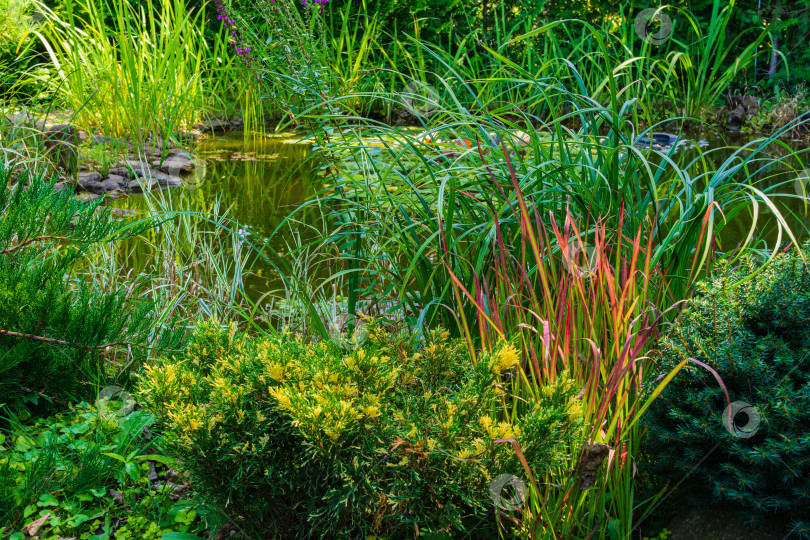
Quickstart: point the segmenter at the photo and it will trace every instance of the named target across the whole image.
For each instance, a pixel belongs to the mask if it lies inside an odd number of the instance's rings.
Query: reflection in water
[[[749,144],[760,136],[736,132],[711,135],[704,140],[703,148],[686,150],[677,154],[674,159],[682,168],[691,163],[695,174],[708,173],[721,169],[732,169],[744,157],[756,151],[756,158],[744,169],[736,172],[728,182],[745,182],[750,175],[749,183],[770,197],[799,242],[810,238],[810,217],[808,171],[804,169],[810,165],[810,149],[806,148],[806,142],[777,140],[762,148],[757,144]],[[730,251],[745,241],[750,232],[754,217],[754,209],[749,209],[732,216],[734,208],[720,208],[729,220],[718,237],[720,251]],[[756,225],[752,238],[757,241],[756,246],[762,249],[773,249],[777,241],[786,242],[791,239],[783,232],[780,240],[777,218],[771,208],[758,198]],[[798,155],[788,155],[798,151]]]
[[[288,213],[319,191],[320,183],[312,172],[311,146],[299,144],[293,136],[268,138],[246,142],[240,135],[204,141],[199,148],[199,155],[206,161],[205,178],[186,187],[153,193],[169,209],[207,214],[227,214],[231,229],[253,245],[260,246],[270,238],[265,254],[278,262],[291,246],[319,238],[323,226],[319,208],[314,206],[296,214],[296,220],[276,231]],[[810,160],[801,155],[807,166],[795,157],[784,159],[792,150],[787,143],[771,144],[748,169],[734,174],[730,181],[742,182],[751,174],[758,188],[772,197],[799,240],[808,239],[808,203],[804,196],[810,192],[807,181],[797,183],[795,178],[810,164]],[[732,140],[722,136],[694,137],[700,144],[682,148],[671,157],[681,168],[688,168],[698,182],[720,168],[730,169],[740,160],[734,157],[739,148],[755,137],[736,134]],[[247,257],[249,271],[243,273],[243,285],[248,297],[255,301],[267,292],[280,289],[281,283],[271,265],[253,253]],[[140,237],[126,240],[118,254],[119,264],[138,273],[146,271],[153,246],[161,245],[158,231],[151,230]],[[731,217],[732,208],[721,208],[730,219],[719,238],[719,250],[730,251],[747,238],[753,217],[748,209]],[[766,204],[760,204],[755,239],[759,239],[758,247],[773,247],[778,237],[775,216]],[[240,259],[237,251],[245,249],[245,243],[231,240],[217,244],[217,251],[227,258]],[[147,202],[143,197],[135,196],[114,201],[112,206],[139,211],[147,210]],[[770,159],[783,158],[782,163],[756,171]],[[214,230],[214,225],[202,224],[201,229]],[[757,147],[741,151],[749,153]]]
[[[306,222],[311,212],[297,213],[297,222],[276,230],[290,212],[318,190],[318,183],[312,172],[311,145],[297,143],[297,137],[291,135],[247,141],[240,135],[210,139],[201,143],[197,153],[205,162],[205,177],[197,181],[193,179],[185,187],[152,192],[149,196],[155,199],[158,205],[181,212],[227,216],[229,228],[251,244],[259,248],[267,241],[269,248],[264,253],[272,258],[271,253],[287,251],[287,247],[294,244],[294,233],[309,238],[315,234]],[[246,243],[229,239],[218,244],[225,259],[238,259],[241,254],[234,252],[245,249],[249,271],[243,277],[244,289],[253,301],[266,292],[281,286],[277,275],[266,261],[252,253]],[[159,231],[151,230],[140,236],[124,241],[118,253],[119,264],[138,273],[147,270],[154,245],[160,245]],[[142,196],[132,196],[111,202],[113,207],[141,212],[148,210],[150,203]],[[216,229],[215,224],[201,223],[200,229],[211,231]]]

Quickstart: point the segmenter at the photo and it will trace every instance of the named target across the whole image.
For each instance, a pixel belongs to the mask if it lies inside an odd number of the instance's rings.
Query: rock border
[[[45,149],[45,153],[62,172],[67,182],[61,184],[66,190],[71,184],[78,193],[103,194],[118,196],[186,185],[188,176],[193,174],[203,162],[185,149],[167,143],[159,138],[148,140],[145,147],[139,149],[129,141],[97,134],[91,138],[86,132],[78,130],[65,119],[65,114],[54,113],[40,119],[28,111],[0,117],[0,125],[32,129],[32,135],[40,140]],[[127,158],[114,162],[107,170],[100,171],[79,162],[79,146],[89,141],[96,146],[117,146],[127,153]],[[218,135],[244,128],[242,119],[210,119],[193,125],[192,129],[178,134],[174,139],[193,143],[199,141],[205,134]]]

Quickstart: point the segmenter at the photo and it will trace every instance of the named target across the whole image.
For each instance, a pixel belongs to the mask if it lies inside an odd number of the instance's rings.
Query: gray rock
[[[140,177],[129,181],[127,184],[127,188],[131,190],[138,191],[150,191],[154,186],[155,182],[151,178],[145,177]]]
[[[91,193],[95,193],[97,194],[106,192],[106,190],[99,181],[88,181],[79,184],[80,188]]]
[[[741,127],[742,127],[746,120],[746,114],[745,110],[742,106],[738,106],[729,113],[727,124],[727,129],[734,131],[739,131]]]
[[[144,172],[144,176],[156,181],[167,181],[172,177],[169,175],[159,171],[153,169],[149,169]]]
[[[47,129],[44,134],[44,143],[46,154],[52,161],[54,165],[60,168],[70,175],[76,173],[78,169],[78,148],[79,138],[77,130],[73,126],[66,124],[58,124]]]
[[[110,173],[121,176],[124,176],[130,179],[147,176],[150,170],[149,164],[143,163],[141,161],[133,160],[123,161],[122,166],[110,170]]]
[[[173,148],[168,151],[167,156],[170,158],[180,157],[180,158],[188,160],[193,160],[193,156],[189,152],[182,148]]]
[[[102,175],[97,172],[92,171],[90,172],[80,172],[77,177],[77,180],[80,185],[87,182],[100,182],[102,179]]]
[[[759,113],[760,107],[759,100],[756,96],[735,94],[728,94],[726,101],[726,105],[724,110],[728,112],[727,128],[733,131],[737,131],[748,121]]]
[[[138,160],[126,160],[122,162],[122,166],[124,166],[130,168],[134,170],[138,170],[142,169],[147,165]]]
[[[153,143],[150,142],[142,149],[143,153],[148,156],[161,156],[164,149],[161,142]]]
[[[183,181],[180,177],[168,176],[165,178],[158,179],[159,186],[164,188],[173,187],[178,187],[183,185]]]
[[[108,179],[101,182],[101,186],[105,191],[109,192],[119,190],[124,186],[117,181]]]
[[[195,124],[193,127],[203,133],[213,133],[215,134],[227,132],[231,128],[231,124],[227,120],[217,119],[213,119]]]
[[[128,183],[126,177],[114,174],[109,174],[106,180],[113,181],[117,183],[122,186],[124,186]]]
[[[134,175],[128,168],[124,167],[116,167],[108,170],[108,175],[120,176],[121,177],[129,178]]]
[[[171,175],[178,176],[182,173],[187,173],[193,171],[195,167],[195,165],[193,161],[181,158],[178,156],[164,161],[160,166],[160,170]]]
[[[91,202],[96,200],[100,198],[99,194],[94,194],[86,192],[79,192],[75,197],[76,200],[83,202]]]

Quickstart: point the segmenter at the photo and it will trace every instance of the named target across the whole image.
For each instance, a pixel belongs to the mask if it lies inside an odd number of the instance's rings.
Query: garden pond
[[[231,231],[238,233],[240,240],[232,245],[230,256],[241,243],[248,249],[268,245],[268,257],[280,257],[304,243],[316,240],[333,225],[324,220],[323,210],[317,203],[296,214],[293,221],[284,219],[303,203],[310,201],[328,185],[317,169],[312,144],[291,132],[247,138],[241,132],[228,135],[208,138],[199,144],[197,151],[202,166],[195,172],[196,181],[187,183],[186,187],[153,191],[148,197],[160,199],[162,208],[201,215],[226,213]],[[684,145],[674,153],[673,159],[682,167],[694,160],[699,170],[711,171],[730,158],[735,149],[755,139],[757,135],[744,133],[699,134],[683,137],[694,143]],[[771,170],[761,181],[760,188],[775,187],[774,192],[786,194],[776,198],[782,212],[799,241],[807,239],[810,207],[797,196],[802,194],[802,182],[795,181],[797,164],[783,163],[781,170]],[[246,255],[249,272],[243,272],[242,281],[247,296],[256,301],[268,291],[281,288],[281,281],[271,262],[253,253]],[[735,217],[724,229],[719,239],[721,250],[730,250],[747,237],[752,217],[747,214]],[[150,243],[137,236],[124,243],[125,265],[138,272],[142,270],[149,256]],[[788,241],[786,236],[779,237],[774,214],[766,205],[760,205],[756,236],[772,247],[777,240]],[[137,212],[146,210],[149,205],[144,196],[135,195],[111,201],[113,207]],[[770,144],[768,151],[785,153],[806,147],[806,143],[798,141],[782,141],[780,145]],[[804,189],[809,190],[805,179]]]

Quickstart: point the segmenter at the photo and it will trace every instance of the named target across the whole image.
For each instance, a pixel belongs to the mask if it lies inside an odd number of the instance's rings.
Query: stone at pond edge
[[[231,128],[231,124],[227,120],[215,119],[194,124],[194,128],[204,133],[224,133]]]
[[[91,202],[99,199],[100,195],[86,192],[81,192],[75,196],[75,199],[82,202]]]
[[[177,158],[168,159],[161,164],[159,164],[159,168],[162,172],[176,176],[178,176],[182,173],[187,173],[193,171],[195,167],[194,163],[189,160],[177,157]]]
[[[746,116],[745,110],[742,106],[738,106],[733,110],[729,113],[727,124],[727,128],[734,131],[739,131],[745,122]]]
[[[139,177],[128,182],[127,188],[131,190],[142,191],[148,191],[152,189],[154,182],[150,178],[144,177]]]
[[[101,182],[97,181],[87,181],[79,185],[83,190],[91,193],[98,194],[104,193],[105,189],[101,184]]]
[[[47,129],[44,134],[44,139],[43,143],[46,151],[46,156],[50,157],[54,165],[62,169],[69,175],[76,173],[78,169],[78,151],[77,146],[79,142],[79,136],[77,130],[72,126],[68,124],[58,124]]]
[[[82,190],[94,193],[103,193],[105,190],[101,184],[102,176],[99,172],[83,172],[78,174],[77,183]]]
[[[127,181],[128,180],[124,177],[119,175],[111,174],[107,175],[107,180],[111,180],[116,182],[121,185],[126,185]]]
[[[119,190],[124,187],[124,182],[119,182],[115,180],[111,179],[107,179],[103,181],[102,180],[101,185],[105,191],[110,191]]]
[[[81,185],[86,182],[100,182],[102,179],[102,175],[97,172],[79,172],[77,179],[78,184]]]
[[[728,114],[727,123],[727,129],[734,131],[739,131],[747,121],[754,117],[759,111],[759,101],[757,97],[748,95],[729,94],[727,98],[726,105],[724,109]]]

